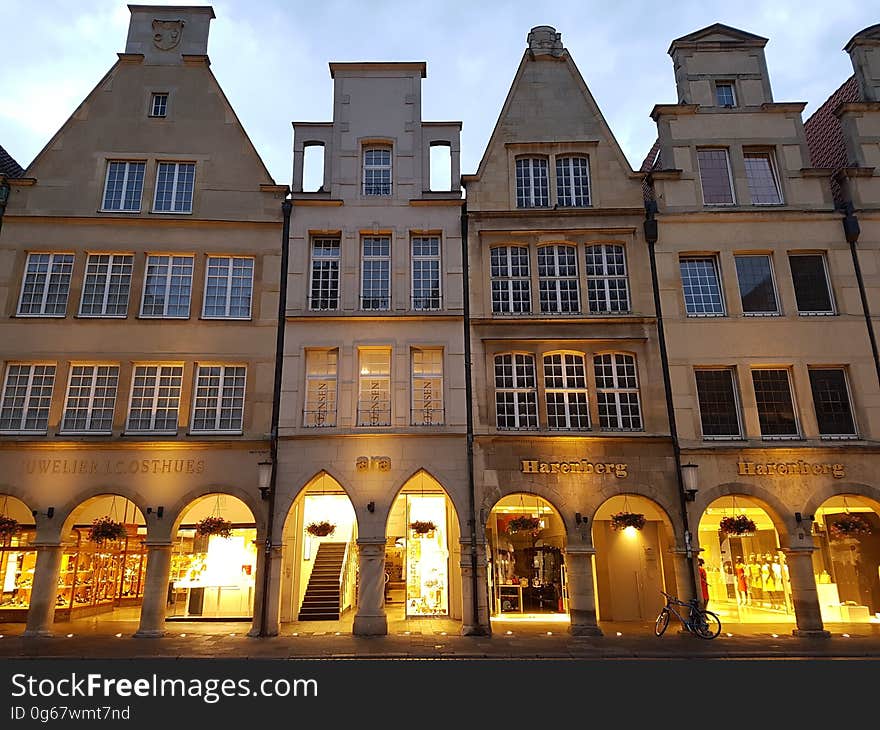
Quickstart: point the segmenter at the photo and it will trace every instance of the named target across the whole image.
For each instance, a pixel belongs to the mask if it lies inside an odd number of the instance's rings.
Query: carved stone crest
[[[153,42],[156,47],[161,50],[170,50],[174,48],[179,44],[182,34],[184,20],[159,20],[157,19],[152,21],[153,35]]]

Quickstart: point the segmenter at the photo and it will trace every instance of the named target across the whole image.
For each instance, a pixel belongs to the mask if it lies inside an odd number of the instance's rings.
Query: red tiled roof
[[[660,141],[658,137],[643,161],[639,169],[640,172],[649,172],[653,169],[658,169],[660,165],[659,151],[660,149]]]
[[[839,119],[834,114],[835,109],[843,103],[860,101],[860,90],[854,74],[838,88],[805,122],[804,127],[813,167],[836,169],[846,166],[848,162],[844,139]]]
[[[24,169],[10,156],[2,146],[0,146],[0,175],[5,175],[9,177],[19,177],[24,173]]]

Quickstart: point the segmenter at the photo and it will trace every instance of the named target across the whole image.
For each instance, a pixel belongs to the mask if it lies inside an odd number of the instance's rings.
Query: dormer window
[[[363,165],[363,194],[367,196],[390,196],[392,189],[392,166],[391,149],[387,147],[371,147],[364,150]]]
[[[168,98],[168,93],[153,93],[151,97],[150,108],[150,117],[158,117],[163,118],[167,116]]]
[[[557,202],[560,207],[585,207],[590,206],[589,162],[586,156],[556,157],[556,168]]]
[[[548,163],[546,158],[518,158],[516,162],[516,199],[518,208],[545,207],[549,205]]]
[[[726,107],[731,108],[736,106],[736,100],[734,88],[734,84],[729,81],[718,81],[715,85],[716,104],[721,107]]]

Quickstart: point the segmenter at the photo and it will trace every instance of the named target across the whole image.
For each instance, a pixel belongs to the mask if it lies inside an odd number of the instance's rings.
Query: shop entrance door
[[[656,523],[648,522],[638,535],[630,535],[622,531],[609,531],[608,542],[608,564],[611,612],[610,621],[648,621],[654,619],[662,606],[660,592],[663,588]]]

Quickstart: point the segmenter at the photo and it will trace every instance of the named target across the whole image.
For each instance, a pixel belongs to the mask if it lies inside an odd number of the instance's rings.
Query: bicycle
[[[718,616],[712,612],[701,608],[696,598],[692,599],[688,602],[682,601],[676,597],[662,591],[660,592],[667,597],[666,605],[662,608],[656,619],[654,632],[656,636],[661,637],[667,629],[671,613],[675,615],[687,630],[702,639],[713,639],[719,635],[721,630],[721,622]],[[686,607],[688,611],[686,617],[679,612],[678,607]]]

